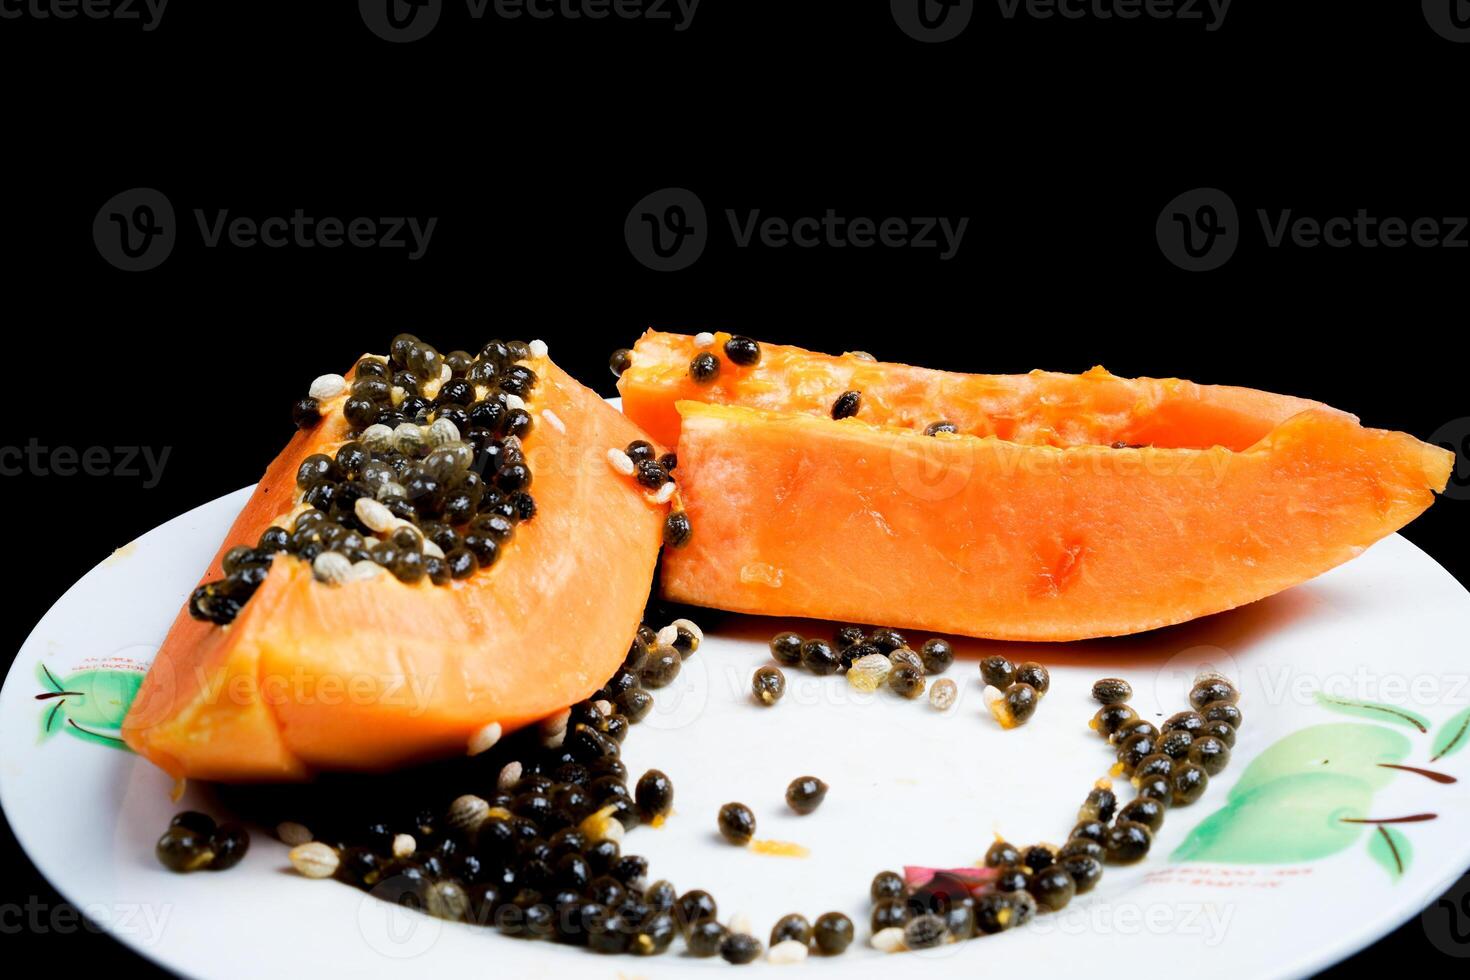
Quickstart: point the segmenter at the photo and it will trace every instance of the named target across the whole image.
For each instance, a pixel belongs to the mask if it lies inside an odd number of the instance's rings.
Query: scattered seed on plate
[[[905,892],[906,887],[902,876],[893,871],[882,871],[875,875],[870,886],[870,899],[875,902],[885,899],[901,897]]]
[[[905,929],[898,927],[888,927],[874,933],[870,941],[873,947],[882,952],[892,953],[901,951],[905,949]]]
[[[670,646],[658,645],[650,652],[647,660],[637,674],[644,687],[656,689],[668,686],[677,676],[681,668],[682,658],[677,650]]]
[[[1127,702],[1132,695],[1131,685],[1125,680],[1118,678],[1104,678],[1095,682],[1092,688],[1092,696],[1094,700],[1103,705],[1112,705]]]
[[[456,798],[451,804],[446,815],[446,821],[449,826],[457,831],[467,834],[473,833],[486,820],[491,808],[486,800],[471,793]]]
[[[1209,780],[1209,775],[1203,767],[1192,762],[1184,762],[1174,767],[1170,780],[1172,794],[1171,805],[1176,806],[1188,805],[1199,799],[1207,787]]]
[[[305,877],[319,879],[332,877],[340,865],[340,858],[336,850],[324,843],[314,841],[294,846],[288,856],[293,867]]]
[[[776,943],[771,946],[767,955],[767,962],[778,965],[788,965],[802,962],[807,959],[809,950],[807,944],[793,939],[788,939]]]
[[[169,827],[159,839],[155,847],[155,853],[160,863],[171,871],[186,873],[207,868],[216,857],[210,845],[211,834],[189,826],[176,824]]]
[[[1152,835],[1145,825],[1128,821],[1120,821],[1111,828],[1104,843],[1106,861],[1110,864],[1131,864],[1140,861],[1147,855],[1152,843]]]
[[[982,660],[980,664],[980,672],[983,680],[988,685],[1002,691],[1016,681],[1016,669],[1013,663],[1005,656],[993,655]]]
[[[954,660],[954,650],[948,642],[939,638],[931,638],[925,642],[918,652],[924,669],[929,674],[940,674],[947,670]]]
[[[829,675],[837,672],[840,668],[840,660],[831,645],[823,640],[816,638],[805,641],[801,648],[801,663],[804,668],[818,675]]]
[[[310,842],[313,838],[312,832],[303,824],[292,821],[283,821],[276,826],[276,837],[283,843],[291,847]]]
[[[1122,726],[1137,719],[1136,712],[1129,705],[1122,703],[1106,704],[1097,711],[1089,723],[1089,727],[1103,737],[1107,738],[1119,731]]]
[[[940,711],[945,711],[952,707],[956,702],[958,695],[957,685],[952,679],[942,678],[931,687],[929,694],[929,699],[931,706]]]
[[[762,945],[758,939],[747,934],[734,932],[728,932],[720,943],[719,950],[721,957],[731,964],[740,965],[751,963],[761,955]]]
[[[923,694],[926,684],[922,669],[906,662],[899,662],[888,674],[888,685],[891,690],[908,699],[914,699]]]
[[[772,638],[769,645],[772,656],[779,663],[786,666],[795,666],[801,663],[803,640],[801,636],[793,632],[780,632]]]
[[[723,805],[718,814],[718,827],[722,835],[731,843],[742,846],[749,844],[754,835],[756,827],[756,819],[750,808],[742,803],[733,802]]]
[[[697,651],[703,639],[703,633],[700,627],[691,620],[681,618],[673,621],[672,625],[676,631],[675,637],[670,643],[685,659]]]
[[[788,806],[795,812],[804,816],[813,812],[824,802],[829,788],[825,782],[815,776],[801,776],[789,783],[785,798]]]
[[[918,916],[908,922],[903,931],[903,940],[906,947],[914,950],[932,948],[944,943],[948,935],[948,931],[943,919],[931,912]]]
[[[853,923],[849,917],[839,912],[827,912],[818,917],[813,929],[813,941],[818,951],[824,955],[837,955],[843,953],[853,941],[855,933]]]
[[[1229,701],[1217,700],[1206,704],[1200,712],[1207,725],[1213,722],[1223,722],[1228,725],[1234,730],[1238,730],[1243,724],[1243,715],[1237,704]],[[1205,732],[1202,725],[1196,732],[1197,734]]]
[[[649,821],[666,816],[671,812],[674,793],[672,782],[666,774],[656,769],[650,769],[639,779],[635,789],[635,800],[642,820]]]
[[[892,661],[885,655],[876,652],[856,659],[850,666],[847,672],[848,683],[854,688],[863,692],[873,692],[885,683],[893,667]]]
[[[1016,681],[1031,686],[1035,691],[1038,698],[1042,697],[1048,692],[1050,683],[1049,673],[1044,666],[1036,662],[1024,662],[1016,666]]]
[[[812,927],[809,921],[803,916],[797,913],[791,913],[781,917],[772,929],[769,942],[772,947],[781,942],[791,940],[796,940],[804,945],[811,940],[812,932]]]
[[[1239,695],[1232,683],[1219,674],[1207,673],[1198,677],[1189,694],[1190,705],[1195,709],[1202,711],[1204,706],[1214,701],[1225,701],[1233,703],[1239,700]]]
[[[906,665],[914,668],[923,673],[925,669],[923,662],[919,655],[909,648],[904,646],[890,652],[889,657],[895,667]]]
[[[1003,728],[1010,729],[1025,724],[1035,712],[1039,697],[1035,689],[1028,684],[1020,682],[1014,682],[1003,692],[991,686],[987,686],[984,692],[984,699],[990,712]]]
[[[755,671],[752,680],[752,692],[757,701],[764,705],[769,706],[774,704],[784,695],[786,684],[784,675],[778,668],[771,666],[762,666]]]

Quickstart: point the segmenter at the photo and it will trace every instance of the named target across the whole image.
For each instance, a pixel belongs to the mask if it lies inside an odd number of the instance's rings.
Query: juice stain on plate
[[[790,857],[809,857],[810,851],[807,847],[791,842],[775,840],[753,840],[749,845],[750,849],[757,853],[775,856]]]

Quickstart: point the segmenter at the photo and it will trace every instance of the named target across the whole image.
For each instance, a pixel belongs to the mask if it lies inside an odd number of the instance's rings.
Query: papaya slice
[[[1297,585],[1345,561],[1424,512],[1449,478],[1454,455],[1404,434],[1362,427],[1352,415],[1300,398],[1171,379],[1123,379],[1096,368],[1084,374],[964,375],[762,344],[759,364],[741,368],[713,346],[721,362],[714,381],[696,384],[687,369],[698,348],[690,337],[649,332],[638,342],[619,382],[625,412],[657,438],[677,441],[680,494],[693,530],[686,547],[666,550],[661,580],[667,599],[749,613],[866,622],[1008,640],[1061,641],[1140,632],[1240,606]],[[860,391],[856,416],[835,420],[830,412],[840,395]]]
[[[410,582],[385,573],[331,584],[314,573],[315,564],[287,552],[273,556],[263,580],[225,626],[182,611],[164,641],[123,726],[129,746],[175,776],[227,782],[302,780],[321,770],[379,770],[479,750],[496,735],[551,715],[597,690],[625,657],[651,586],[667,508],[606,464],[606,451],[644,437],[639,428],[540,354],[520,359],[539,380],[518,404],[536,421],[518,445],[534,477],[535,515],[519,522],[491,564],[463,578],[435,584],[426,577]],[[289,530],[305,508],[297,474],[309,456],[335,453],[358,429],[343,415],[350,391],[319,403],[320,421],[296,434],[263,476],[204,577],[205,583],[220,579],[232,547],[254,544],[272,525]]]

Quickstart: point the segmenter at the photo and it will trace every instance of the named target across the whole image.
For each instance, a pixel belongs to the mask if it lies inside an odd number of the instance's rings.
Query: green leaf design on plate
[[[1369,839],[1368,850],[1371,857],[1388,872],[1393,879],[1398,880],[1408,869],[1412,859],[1412,846],[1406,836],[1400,831],[1391,827],[1379,825]]]
[[[1318,703],[1330,710],[1344,714],[1402,726],[1415,728],[1422,733],[1428,733],[1430,721],[1423,716],[1398,706],[1343,698],[1318,692],[1316,696]]]
[[[38,663],[35,672],[36,679],[41,686],[44,692],[54,693],[63,690],[59,681],[49,670],[43,663]]]
[[[1470,740],[1470,707],[1454,716],[1441,726],[1435,739],[1431,761],[1437,761],[1461,750]]]
[[[63,707],[64,699],[56,699],[42,713],[40,718],[41,726],[38,740],[43,742],[54,735],[66,725],[66,718]]]
[[[1370,817],[1375,794],[1390,784],[1396,774],[1382,765],[1401,762],[1413,747],[1409,737],[1389,727],[1351,722],[1335,722],[1309,727],[1285,736],[1252,760],[1230,791],[1225,805],[1198,824],[1172,855],[1172,860],[1257,864],[1297,863],[1317,860],[1345,850],[1363,836],[1367,825],[1350,821]]]

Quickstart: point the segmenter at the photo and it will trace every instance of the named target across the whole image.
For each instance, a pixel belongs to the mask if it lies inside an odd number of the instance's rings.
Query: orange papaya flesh
[[[533,474],[537,514],[521,525],[494,565],[448,585],[406,584],[389,575],[332,586],[316,580],[308,562],[278,554],[265,580],[230,625],[219,626],[179,613],[122,728],[128,745],[175,776],[227,782],[301,780],[323,770],[377,771],[464,753],[492,723],[508,731],[548,716],[594,692],[620,666],[648,598],[667,508],[607,466],[606,451],[646,436],[630,421],[543,357],[527,361],[541,379],[526,402],[537,422],[522,444]],[[322,405],[322,422],[296,435],[266,472],[203,578],[219,579],[223,555],[234,545],[254,543],[270,523],[287,523],[299,499],[295,471],[312,452],[333,453],[350,435],[341,411],[344,396]]]
[[[678,435],[680,494],[694,530],[686,547],[666,550],[660,582],[667,599],[749,613],[866,622],[1008,640],[1060,641],[1140,632],[1236,607],[1310,579],[1355,555],[1423,512],[1448,480],[1454,456],[1402,433],[1364,428],[1350,414],[1287,396],[1171,380],[1118,379],[1098,369],[1079,376],[969,377],[764,345],[760,366],[741,370],[722,358],[720,378],[695,400],[676,369],[696,350],[691,339],[651,333],[640,341],[622,381],[625,412],[659,436]],[[850,389],[864,391],[858,417],[833,421],[828,398]],[[957,423],[960,433],[924,436],[922,426],[944,417]],[[936,393],[937,409],[922,405],[923,392]]]
[[[699,385],[689,376],[688,365],[698,350],[692,337],[648,330],[632,349],[632,364],[618,379],[624,412],[662,444],[676,445],[681,427],[676,402],[690,400],[829,417],[834,401],[847,390],[861,391],[860,420],[915,431],[940,420],[954,423],[959,432],[1027,445],[1056,446],[1139,444],[1163,448],[1248,448],[1289,417],[1310,408],[1327,408],[1319,402],[1238,387],[1201,385],[1178,379],[1129,379],[1116,377],[1099,367],[1080,375],[1035,371],[1022,375],[971,375],[868,360],[856,354],[827,355],[789,346],[761,344],[761,361],[752,367],[738,367],[722,355],[726,333],[714,334],[721,369],[714,381]]]

